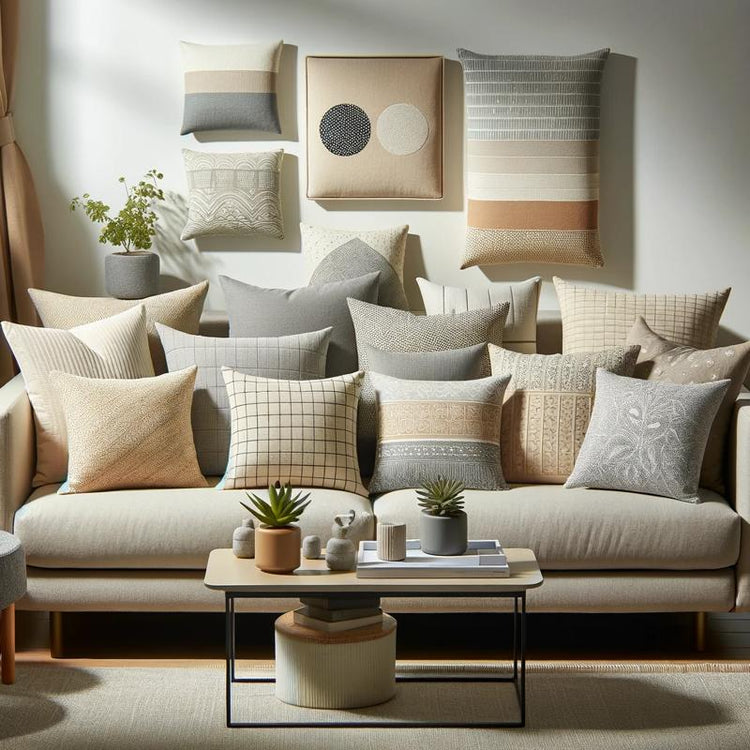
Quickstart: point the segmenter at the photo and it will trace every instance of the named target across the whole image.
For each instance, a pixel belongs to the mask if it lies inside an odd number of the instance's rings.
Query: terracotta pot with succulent
[[[70,204],[71,211],[81,208],[92,222],[104,225],[99,236],[99,243],[125,248],[120,252],[111,253],[105,257],[105,287],[108,294],[119,299],[139,299],[157,294],[159,290],[159,256],[149,251],[156,229],[157,215],[153,209],[154,202],[164,200],[164,192],[158,185],[164,174],[153,168],[134,187],[129,187],[124,177],[117,179],[125,187],[126,202],[117,215],[111,216],[110,207],[102,201],[91,198],[89,192],[73,199]]]
[[[309,503],[310,492],[303,496],[299,491],[294,497],[291,483],[283,486],[278,481],[273,485],[268,486],[269,500],[266,501],[254,494],[246,493],[252,505],[239,501],[261,524],[255,531],[255,564],[261,570],[272,573],[290,573],[300,565],[301,535],[300,527],[295,525]]]
[[[422,510],[419,518],[421,548],[425,553],[437,555],[461,555],[466,551],[468,540],[467,516],[463,509],[463,498],[461,494],[465,489],[463,483],[438,476],[437,480],[424,482],[417,492],[418,503]]]

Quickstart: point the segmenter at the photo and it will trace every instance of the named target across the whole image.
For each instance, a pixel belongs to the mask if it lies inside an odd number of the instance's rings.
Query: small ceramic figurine
[[[308,535],[303,538],[302,543],[302,554],[305,559],[319,559],[321,552],[321,541],[319,536],[315,535]]]
[[[354,510],[350,510],[348,514],[337,515],[334,519],[335,523],[332,529],[334,537],[328,541],[326,548],[326,564],[329,569],[345,571],[353,570],[356,565],[356,547],[348,537],[348,533],[356,515]]]
[[[254,558],[254,526],[252,518],[248,518],[243,521],[241,526],[236,528],[233,533],[232,544],[232,549],[235,556],[239,558]]]

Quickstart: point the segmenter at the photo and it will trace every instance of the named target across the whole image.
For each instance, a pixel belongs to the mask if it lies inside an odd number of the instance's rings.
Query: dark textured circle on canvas
[[[366,113],[356,105],[348,103],[342,103],[329,108],[320,120],[319,130],[321,141],[327,150],[337,156],[352,156],[362,151],[369,142],[371,135],[371,123]]]

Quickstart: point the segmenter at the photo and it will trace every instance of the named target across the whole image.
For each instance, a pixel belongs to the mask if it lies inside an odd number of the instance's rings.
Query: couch
[[[750,394],[742,393],[735,406],[728,497],[701,489],[702,503],[694,505],[660,497],[604,490],[567,490],[555,485],[515,486],[507,492],[466,491],[470,535],[475,538],[499,538],[506,547],[532,547],[545,575],[545,585],[528,593],[531,611],[578,612],[709,612],[750,611]],[[0,528],[13,531],[23,542],[27,557],[28,592],[18,604],[19,610],[58,611],[222,611],[223,596],[202,586],[204,568],[210,549],[230,546],[232,531],[247,514],[238,504],[245,492],[204,489],[131,490],[57,496],[57,484],[30,490],[34,466],[33,417],[20,375],[0,389]],[[313,501],[300,522],[304,533],[329,538],[332,516],[353,508],[361,518],[363,535],[373,538],[376,520],[406,520],[409,535],[416,535],[418,511],[413,490],[393,491],[372,500],[342,491],[312,489]],[[390,611],[474,611],[505,606],[500,602],[454,599],[383,602]],[[559,351],[559,322],[551,314],[540,314],[539,351]],[[244,609],[275,611],[294,602],[243,600]],[[214,335],[226,328],[222,321],[206,320],[203,331]]]

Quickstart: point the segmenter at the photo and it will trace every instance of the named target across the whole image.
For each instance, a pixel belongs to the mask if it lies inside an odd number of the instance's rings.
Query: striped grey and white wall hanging
[[[518,262],[543,262],[603,266],[598,227],[599,184],[599,136],[601,75],[610,50],[606,49],[573,56],[511,55],[484,55],[459,48],[458,55],[464,70],[467,134],[468,214],[465,252],[462,267]]]

